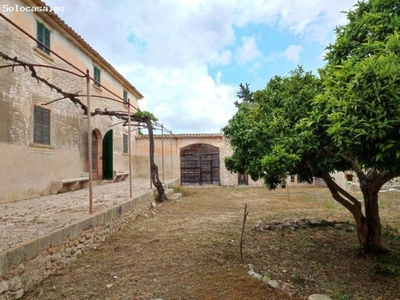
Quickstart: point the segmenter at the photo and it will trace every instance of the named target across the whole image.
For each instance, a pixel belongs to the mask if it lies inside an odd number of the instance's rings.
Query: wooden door
[[[219,174],[220,170],[219,165],[219,149],[213,146],[205,144],[195,144],[186,147],[181,150],[181,184],[186,185],[203,185],[207,184],[216,185],[220,185],[220,178]]]
[[[105,135],[103,141],[103,158],[102,162],[103,168],[103,179],[112,180],[113,178],[113,131],[111,128]]]

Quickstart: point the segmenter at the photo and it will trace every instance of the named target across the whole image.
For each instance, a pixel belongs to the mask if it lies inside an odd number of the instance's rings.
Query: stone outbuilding
[[[227,170],[224,163],[224,158],[231,155],[233,153],[229,143],[221,133],[199,133],[197,134],[160,134],[154,136],[155,148],[155,161],[159,168],[160,178],[164,180],[169,180],[173,178],[180,178],[181,185],[210,185],[233,186],[264,186],[262,180],[254,181],[246,174],[233,173]],[[136,135],[135,152],[135,164],[137,167],[137,173],[139,177],[145,177],[149,176],[149,148],[148,135]],[[345,175],[342,171],[332,174],[337,183],[344,188],[348,187]],[[285,185],[301,185],[308,184],[299,180],[298,176],[294,174],[287,177]],[[313,185],[324,186],[325,184],[321,178],[314,178]]]
[[[217,185],[228,186],[247,185],[251,186],[262,185],[262,183],[252,181],[247,175],[232,173],[226,169],[224,162],[224,157],[231,155],[232,151],[229,144],[222,134],[216,133],[199,133],[195,134],[174,134],[154,135],[155,147],[155,161],[159,168],[160,178],[167,180],[174,178],[180,178],[181,185]],[[149,172],[149,144],[147,135],[136,135],[135,156],[138,176],[143,177],[148,176]]]

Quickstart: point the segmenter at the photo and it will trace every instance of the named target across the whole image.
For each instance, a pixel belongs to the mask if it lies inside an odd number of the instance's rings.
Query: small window
[[[127,134],[123,134],[123,153],[128,153],[128,136]]]
[[[42,107],[36,106],[34,108],[34,143],[50,145],[50,110]]]
[[[93,83],[97,86],[100,86],[100,69],[98,67],[94,66],[94,79],[95,83]]]
[[[126,90],[123,90],[123,100],[125,104],[128,102],[128,94]]]
[[[50,54],[50,30],[42,23],[38,21],[37,22],[37,37],[36,37],[39,42],[37,43],[37,47],[41,50],[48,54]]]

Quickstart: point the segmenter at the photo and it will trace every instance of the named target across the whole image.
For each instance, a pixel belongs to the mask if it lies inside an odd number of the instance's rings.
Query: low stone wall
[[[66,266],[87,250],[93,249],[101,244],[110,236],[118,232],[137,217],[143,210],[149,207],[155,196],[155,191],[152,190],[138,197],[88,217],[61,229],[55,230],[48,235],[34,239],[0,253],[0,300],[17,299],[21,298],[25,292],[31,289],[37,284]]]
[[[383,189],[393,189],[400,190],[400,177],[397,177],[393,179],[386,183],[382,188]]]

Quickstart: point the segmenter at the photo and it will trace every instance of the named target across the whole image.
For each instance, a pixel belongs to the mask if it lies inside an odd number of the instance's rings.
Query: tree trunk
[[[357,199],[337,184],[328,173],[321,176],[326,183],[334,199],[349,210],[352,214],[354,218],[358,237],[360,244],[367,252],[376,250],[380,248],[382,244],[381,235],[381,226],[379,214],[378,193],[383,182],[381,178],[370,176],[370,178],[361,173],[359,174],[360,186],[364,200],[365,215],[363,214],[362,205]]]
[[[153,133],[153,128],[150,119],[147,119],[146,122],[149,134],[149,140],[150,162],[150,174],[152,182],[156,188],[157,190],[158,195],[157,197],[157,201],[162,202],[166,199],[165,191],[163,183],[160,181],[158,171],[158,167],[155,163],[154,158],[154,149],[155,149]]]
[[[353,214],[355,218],[357,226],[357,230],[361,244],[365,250],[373,250],[382,246],[381,224],[380,219],[379,212],[378,193],[380,188],[376,188],[376,184],[365,179],[360,182],[360,187],[363,195],[364,201],[365,217],[361,215],[361,218],[357,212],[357,214]]]

